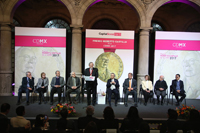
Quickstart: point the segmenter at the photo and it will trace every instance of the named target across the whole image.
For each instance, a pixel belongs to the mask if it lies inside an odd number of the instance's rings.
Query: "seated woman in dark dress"
[[[100,120],[99,128],[103,131],[102,132],[106,131],[103,129],[117,129],[117,131],[119,126],[118,123],[119,123],[118,119],[115,119],[115,115],[113,110],[112,107],[108,106],[104,109],[103,114],[104,119]]]
[[[141,122],[143,122],[143,119],[139,117],[138,111],[136,107],[135,106],[131,106],[129,109],[128,113],[126,117],[122,122],[122,124],[120,128],[121,133],[122,132],[127,131],[133,131],[138,130]]]

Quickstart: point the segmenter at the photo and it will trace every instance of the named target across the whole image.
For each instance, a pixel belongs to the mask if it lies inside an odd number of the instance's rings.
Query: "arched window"
[[[13,25],[11,30],[12,30],[13,33],[15,31],[15,27],[21,27],[20,23],[15,19],[13,17]]]
[[[49,21],[48,21],[45,26],[45,28],[66,28],[68,32],[71,32],[71,30],[67,22],[61,19],[53,19]]]
[[[200,32],[200,22],[196,22],[192,24],[187,28],[187,30],[185,31],[192,32]]]
[[[104,19],[100,20],[96,22],[95,23],[92,27],[91,29],[105,29],[118,30],[119,28],[117,24],[113,21],[109,19]]]
[[[159,31],[163,31],[163,29],[161,25],[157,23],[153,22],[152,21],[152,25],[153,29],[152,32]]]

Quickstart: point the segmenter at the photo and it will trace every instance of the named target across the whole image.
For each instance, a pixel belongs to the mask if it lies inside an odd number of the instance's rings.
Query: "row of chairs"
[[[173,96],[174,97],[172,85],[170,87],[170,91],[169,93],[167,88],[166,93],[166,98],[168,99],[164,99],[164,103],[166,100],[167,104],[168,105],[170,98],[171,96],[172,100],[172,106],[173,104],[173,98],[174,100]],[[38,92],[37,89],[37,85],[36,87],[35,85],[34,90],[30,91],[31,95],[30,94],[30,99],[33,104],[34,101],[34,96],[37,96]],[[82,103],[84,99],[84,94],[86,94],[87,93],[86,86],[84,83],[83,88],[81,86],[80,89],[81,93],[80,93],[82,96]],[[138,103],[139,101],[141,105],[141,103],[143,94],[142,89],[142,85],[140,85],[140,88],[138,98]],[[46,92],[46,98],[45,96],[46,101],[49,101],[49,93],[47,93],[48,91],[48,85],[46,90],[45,94]],[[64,103],[65,99],[65,94],[64,94],[65,92],[63,88],[62,93],[62,100]],[[153,95],[150,98],[150,103],[152,100],[153,104],[155,104],[155,102],[154,95]],[[123,91],[122,98],[122,102],[124,102],[124,97],[125,93]],[[106,92],[106,105],[108,100],[108,95]],[[112,99],[114,98],[114,94],[112,94]],[[153,90],[153,94],[154,94],[155,94],[155,90]],[[120,92],[118,97],[119,97],[120,100]],[[75,92],[70,93],[73,94],[75,94]],[[186,98],[185,100],[185,106],[186,104]],[[79,104],[80,102],[80,97],[79,99]],[[24,93],[26,92],[21,92]],[[38,101],[38,96],[37,99]]]
[[[168,103],[167,104],[168,106],[170,98],[172,99],[172,106],[173,104],[173,100],[175,96],[173,92],[173,89],[171,84],[170,88],[170,92],[168,92],[168,87],[166,90],[166,99],[165,97],[164,102]],[[138,98],[138,103],[139,101],[140,105],[143,98],[143,93],[142,89],[143,91],[142,86],[141,84],[140,87]],[[152,100],[153,104],[155,104],[155,102],[154,95],[153,95],[149,98],[151,103]],[[124,102],[124,98],[125,92],[123,92],[122,97],[122,102]],[[107,103],[108,95],[106,92],[106,105]],[[155,92],[155,88],[153,91],[153,94],[155,94],[156,90]],[[112,94],[112,99],[114,99],[114,94]],[[185,104],[186,106],[186,99],[184,99]],[[119,92],[119,96],[120,98],[120,94]]]

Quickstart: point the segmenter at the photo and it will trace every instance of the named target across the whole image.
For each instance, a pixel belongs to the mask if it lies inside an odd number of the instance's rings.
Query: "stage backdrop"
[[[88,30],[87,28],[86,33],[85,55],[85,68],[88,68],[89,64],[89,62],[94,62],[96,68],[98,68],[99,74],[97,90],[97,92],[106,92],[106,85],[107,81],[110,77],[111,72],[116,74],[115,78],[119,79],[120,89],[120,95],[122,96],[123,87],[123,83],[126,77],[127,78],[129,72],[133,73],[134,50],[134,31],[111,30]]]
[[[61,74],[65,79],[66,57],[66,29],[58,29],[38,28],[34,28],[16,27],[15,30],[15,93],[16,97],[18,94],[18,90],[20,86],[22,81],[22,77],[25,77],[27,71],[30,71],[35,79],[35,85],[40,77],[42,72],[45,72],[47,77],[49,78],[49,86],[48,93],[49,95],[50,88],[50,84],[52,79],[55,75],[55,70],[59,70]]]
[[[180,79],[183,80],[184,84],[184,88],[186,92],[186,98],[191,99],[199,99],[200,97],[200,88],[198,83],[200,83],[200,74],[199,76],[200,70],[199,68],[200,64],[200,33],[182,32],[156,32],[155,49],[154,73],[154,85],[157,79],[158,80],[160,75],[164,75],[166,81],[168,85],[168,90],[170,90],[170,86],[176,74],[180,74]]]

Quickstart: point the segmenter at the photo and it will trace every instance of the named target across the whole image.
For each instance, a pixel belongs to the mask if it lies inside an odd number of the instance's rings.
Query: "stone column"
[[[11,53],[11,28],[10,24],[2,23],[4,24],[0,24],[0,96],[11,96],[12,94],[12,86],[13,76],[12,67],[11,62],[12,64],[11,58],[12,60]]]
[[[137,87],[138,93],[139,95],[140,85],[142,80],[144,80],[144,76],[150,73],[148,72],[149,64],[149,33],[150,29],[153,29],[150,27],[147,28],[141,28],[139,42],[139,54],[138,67],[137,82]]]
[[[80,77],[82,74],[82,32],[81,28],[84,26],[80,25],[82,26],[75,25],[71,25],[72,29],[72,53],[71,57],[72,55],[71,60],[71,71],[74,71],[76,73],[77,77]]]

